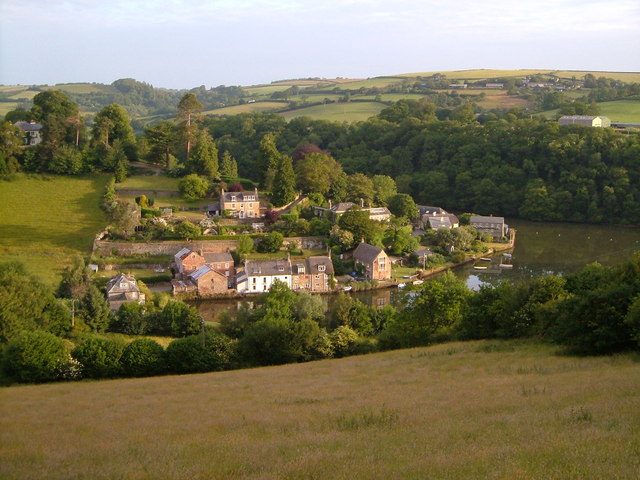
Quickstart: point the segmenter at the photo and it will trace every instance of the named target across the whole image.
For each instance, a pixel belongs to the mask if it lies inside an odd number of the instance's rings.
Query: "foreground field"
[[[70,264],[74,255],[79,254],[83,255],[90,252],[94,235],[106,226],[106,217],[99,207],[108,176],[103,175],[90,178],[82,178],[47,176],[32,177],[22,176],[13,181],[0,181],[0,262],[15,260],[22,261],[29,272],[34,274],[42,281],[52,286],[57,284],[60,279],[59,275],[64,267]]]
[[[628,356],[581,358],[557,356],[550,347],[529,344],[471,342],[302,364],[212,374],[6,388],[0,391],[3,413],[0,422],[0,477],[7,479],[156,479],[361,479],[637,479],[640,475],[640,363]]]

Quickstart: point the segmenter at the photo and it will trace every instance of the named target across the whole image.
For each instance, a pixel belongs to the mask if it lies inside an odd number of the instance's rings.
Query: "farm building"
[[[606,128],[611,126],[611,122],[609,118],[604,116],[593,116],[574,115],[570,116],[564,116],[559,119],[560,125],[580,125],[597,128]]]

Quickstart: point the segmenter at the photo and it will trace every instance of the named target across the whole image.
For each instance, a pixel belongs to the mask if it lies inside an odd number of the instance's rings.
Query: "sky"
[[[176,89],[225,85],[255,85],[283,79],[316,77],[366,78],[403,73],[430,72],[484,68],[498,69],[583,70],[640,72],[640,0],[539,0],[528,2],[493,0],[184,0],[0,0],[0,85],[36,85],[78,82],[110,83],[120,78],[133,78],[159,87]]]

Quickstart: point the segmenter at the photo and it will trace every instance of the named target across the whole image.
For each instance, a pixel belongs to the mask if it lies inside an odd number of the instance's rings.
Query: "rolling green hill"
[[[106,219],[103,211],[99,207],[108,175],[94,175],[90,178],[80,178],[57,176],[20,176],[12,181],[0,181],[0,262],[17,260],[23,262],[28,271],[50,286],[58,285],[62,269],[71,263],[74,255],[84,255],[90,253],[94,235],[106,226]]]
[[[467,479],[572,480],[635,479],[639,476],[640,362],[628,355],[583,358],[555,355],[552,347],[525,343],[469,342],[276,367],[205,374],[3,388],[0,392],[3,414],[0,419],[0,477],[7,479],[192,479],[197,478],[234,479]]]

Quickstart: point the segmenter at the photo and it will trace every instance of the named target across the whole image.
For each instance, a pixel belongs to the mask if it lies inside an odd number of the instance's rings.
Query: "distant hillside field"
[[[107,175],[96,175],[91,178],[80,178],[56,176],[19,177],[13,181],[0,181],[0,262],[17,260],[23,262],[29,272],[35,275],[42,281],[53,286],[59,282],[62,269],[71,263],[73,256],[77,254],[84,255],[90,253],[94,235],[106,227],[106,218],[99,206],[107,179]]]
[[[386,106],[376,102],[350,102],[348,103],[334,103],[297,109],[282,113],[285,118],[290,119],[302,116],[308,116],[315,119],[336,121],[341,122],[345,121],[348,122],[363,121],[379,113]]]
[[[620,101],[603,102],[598,104],[601,115],[605,115],[614,121],[634,123],[640,123],[640,100],[618,100]]]
[[[281,109],[286,108],[287,103],[281,102],[256,102],[254,103],[248,103],[211,110],[202,112],[207,115],[236,115],[242,113],[246,113],[269,112]]]
[[[0,390],[3,414],[0,418],[0,477],[8,479],[150,479],[185,480],[210,478],[220,480],[257,479],[415,479],[448,480],[465,479],[574,480],[639,479],[640,363],[629,355],[581,358],[554,354],[554,347],[498,341],[458,343],[302,364],[217,373],[121,380],[9,387]]]

